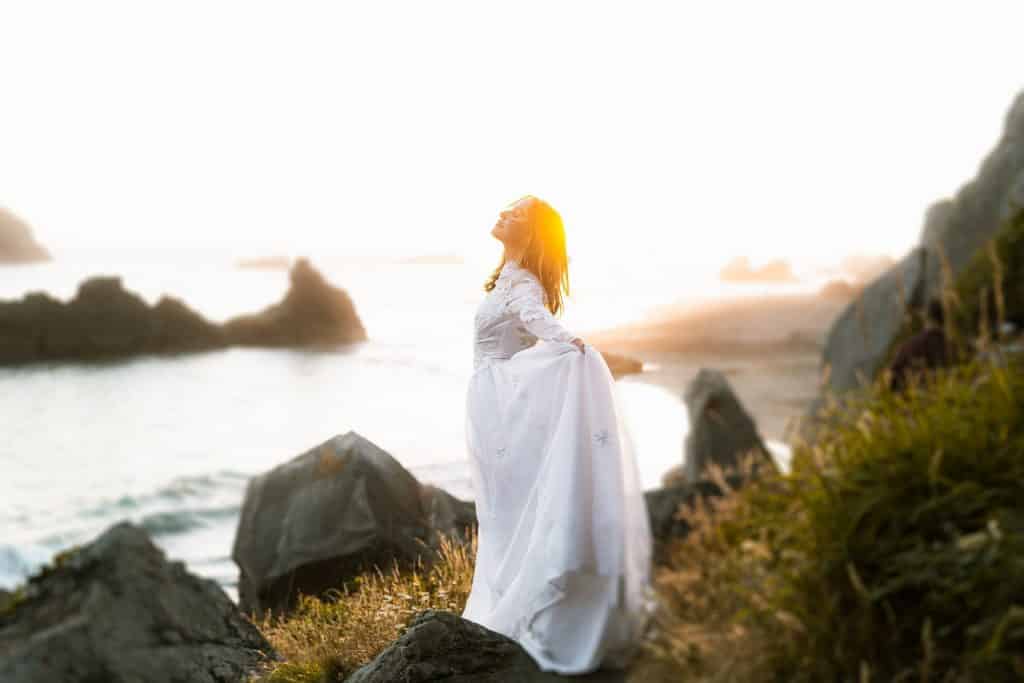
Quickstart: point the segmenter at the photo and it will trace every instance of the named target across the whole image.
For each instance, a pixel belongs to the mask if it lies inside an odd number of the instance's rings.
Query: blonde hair
[[[563,309],[563,296],[570,295],[567,251],[564,227],[560,214],[546,202],[532,195],[526,195],[516,201],[531,200],[526,203],[527,221],[531,235],[520,264],[535,275],[543,287],[546,297],[546,305],[552,314],[556,314]],[[489,292],[494,288],[501,271],[507,261],[503,252],[501,260],[482,288]]]

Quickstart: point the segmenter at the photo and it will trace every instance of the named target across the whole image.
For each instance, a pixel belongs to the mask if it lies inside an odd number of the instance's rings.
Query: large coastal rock
[[[724,375],[719,371],[702,368],[687,387],[684,397],[690,419],[690,428],[685,439],[683,473],[686,481],[693,483],[705,478],[706,469],[713,463],[725,470],[738,468],[743,457],[750,453],[754,459],[754,466],[758,471],[762,467],[775,468],[774,460],[760,437],[754,420],[744,408]]]
[[[222,326],[209,321],[176,298],[165,296],[151,307],[138,295],[125,289],[119,276],[97,276],[84,281],[71,301],[64,303],[41,292],[31,292],[18,301],[0,301],[0,364],[17,364],[43,360],[85,360],[123,357],[137,354],[189,352],[222,348],[232,345],[298,346],[321,343],[329,344],[366,339],[366,334],[346,293],[328,283],[304,260],[292,270],[292,286],[281,303],[259,314],[237,318]]]
[[[1002,136],[983,161],[975,178],[962,186],[953,198],[940,201],[929,208],[921,234],[921,244],[928,252],[925,277],[927,297],[937,296],[943,283],[941,253],[945,254],[954,277],[960,274],[976,252],[996,233],[1018,208],[1024,206],[1024,92],[1020,92],[1006,115]]]
[[[385,570],[394,563],[406,568],[421,558],[428,563],[433,557],[439,537],[431,522],[444,526],[445,533],[476,516],[470,507],[436,489],[426,489],[388,453],[355,432],[349,430],[249,481],[231,556],[240,568],[239,603],[245,613],[286,613],[295,607],[299,593],[318,596],[376,565]]]
[[[886,361],[887,353],[911,319],[910,311],[923,309],[927,302],[940,296],[945,281],[943,273],[947,265],[953,279],[961,274],[972,259],[1024,203],[1024,95],[1024,91],[1017,96],[1006,117],[1002,136],[981,165],[975,178],[961,187],[955,196],[932,204],[927,210],[919,244],[895,265],[873,281],[838,316],[830,329],[822,357],[823,388],[802,416],[792,422],[786,438],[790,443],[813,442],[816,434],[827,421],[821,414],[828,394],[840,404],[862,389],[862,382],[872,382]]]
[[[449,683],[551,683],[570,680],[586,683],[612,683],[626,680],[623,671],[612,670],[568,677],[541,671],[531,657],[519,644],[503,635],[449,612],[427,610],[417,615],[403,634],[371,662],[345,679],[345,683],[425,683],[442,680]]]
[[[300,257],[290,271],[291,286],[283,300],[259,313],[236,317],[226,322],[224,328],[232,344],[254,346],[294,346],[347,343],[366,340],[366,332],[347,292],[330,284],[306,259]]]
[[[51,255],[45,247],[37,243],[28,224],[6,208],[0,207],[0,264],[7,264],[28,263],[52,260]]]
[[[278,658],[260,631],[239,612],[215,581],[200,578],[188,572],[180,561],[168,562],[143,529],[125,522],[115,525],[86,546],[58,556],[55,565],[30,578],[16,604],[0,613],[0,680],[9,683],[61,682],[160,683],[179,681],[202,683],[237,683],[265,661]]]
[[[837,396],[859,386],[862,379],[869,383],[885,361],[885,355],[905,324],[911,310],[918,309],[925,303],[925,279],[927,251],[919,246],[884,274],[862,290],[859,296],[849,303],[833,323],[828,335],[822,358],[823,367],[828,367],[826,388]]]

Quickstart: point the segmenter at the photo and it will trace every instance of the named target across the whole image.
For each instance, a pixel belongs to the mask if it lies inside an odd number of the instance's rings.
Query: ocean
[[[388,451],[421,481],[435,484],[464,499],[473,499],[464,443],[464,398],[472,367],[473,312],[484,294],[480,286],[494,264],[442,263],[428,264],[360,263],[314,258],[312,264],[351,295],[371,339],[339,352],[239,348],[169,357],[145,356],[96,363],[48,362],[0,370],[0,587],[11,589],[65,547],[89,541],[115,522],[128,519],[145,527],[171,560],[182,560],[195,574],[214,579],[237,602],[237,568],[229,557],[247,480],[339,434],[354,430]],[[279,301],[289,286],[286,270],[237,269],[229,259],[170,256],[132,257],[113,251],[108,255],[0,268],[0,299],[15,299],[38,289],[67,301],[86,277],[112,274],[153,305],[163,293],[175,296],[216,323]],[[721,296],[707,272],[683,281],[673,267],[639,269],[597,264],[576,274],[562,323],[579,334],[639,319],[650,309],[682,297]],[[682,399],[634,374],[618,381],[645,488],[656,488],[663,472],[680,462],[687,421]]]

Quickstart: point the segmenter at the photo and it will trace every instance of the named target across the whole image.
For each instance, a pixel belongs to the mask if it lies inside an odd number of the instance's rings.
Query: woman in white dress
[[[474,368],[466,396],[466,440],[475,491],[479,525],[477,555],[471,592],[462,616],[518,641],[543,670],[566,674],[587,673],[603,667],[624,668],[636,650],[654,607],[651,588],[651,532],[632,444],[618,407],[616,383],[600,353],[568,330],[555,318],[569,289],[564,230],[560,216],[549,204],[529,194],[503,210],[491,233],[504,244],[503,260],[484,287],[487,292],[475,315]]]

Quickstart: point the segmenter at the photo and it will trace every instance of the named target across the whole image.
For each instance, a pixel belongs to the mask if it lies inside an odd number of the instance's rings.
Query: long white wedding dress
[[[546,309],[544,288],[534,274],[513,260],[504,265],[494,288],[485,296],[475,315],[474,370],[466,395],[466,437],[478,514],[478,547],[471,591],[462,616],[519,642],[543,670],[565,674],[586,673],[601,667],[623,668],[633,655],[655,606],[650,584],[652,539],[638,469],[628,431],[618,408],[615,382],[601,354],[587,343],[583,352],[569,341],[575,337]]]

